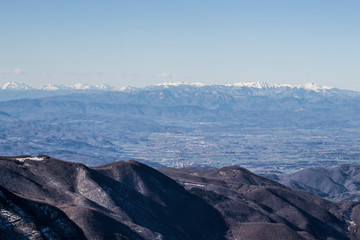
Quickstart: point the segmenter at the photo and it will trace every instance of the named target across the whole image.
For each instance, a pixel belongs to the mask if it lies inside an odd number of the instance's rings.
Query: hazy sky
[[[176,82],[201,82],[207,84],[220,84],[255,81],[274,83],[302,84],[309,82],[349,89],[360,90],[360,0],[354,0],[276,0],[198,1],[194,0],[168,1],[124,1],[76,1],[2,0],[0,4],[0,85],[12,80],[38,87],[47,83],[63,84],[86,83],[94,84],[105,83],[119,87],[128,85],[133,86],[143,86],[167,81]]]

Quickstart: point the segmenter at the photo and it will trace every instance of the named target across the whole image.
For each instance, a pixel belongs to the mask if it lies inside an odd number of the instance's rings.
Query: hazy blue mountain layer
[[[360,201],[360,165],[346,164],[327,168],[308,168],[295,173],[276,177],[276,180],[285,185],[295,189],[306,190],[315,194],[333,201]]]
[[[360,94],[356,92],[323,87],[312,84],[302,87],[282,85],[277,86],[257,83],[228,86],[218,85],[210,86],[178,84],[154,86],[138,89],[128,88],[121,90],[101,90],[79,85],[78,89],[40,90],[35,89],[19,90],[0,90],[0,155],[34,154],[46,154],[68,160],[74,159],[92,165],[104,164],[120,159],[134,159],[151,162],[171,167],[192,166],[210,166],[241,165],[258,172],[292,172],[305,167],[330,166],[346,162],[356,162],[360,160]]]

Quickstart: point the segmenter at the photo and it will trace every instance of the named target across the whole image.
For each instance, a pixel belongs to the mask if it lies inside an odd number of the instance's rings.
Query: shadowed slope
[[[191,192],[197,195],[219,210],[230,227],[227,238],[238,239],[350,239],[357,239],[353,229],[348,230],[351,221],[355,219],[353,215],[346,221],[344,217],[345,213],[356,206],[348,206],[340,209],[339,205],[329,202],[304,191],[300,191],[292,190],[278,183],[258,176],[242,168],[233,166],[219,169],[160,169],[162,172],[175,179],[182,184]]]
[[[13,194],[1,186],[0,187],[0,233],[1,239],[24,239],[25,235],[29,239],[86,239],[81,229],[60,210],[57,208],[47,204],[19,197]]]
[[[243,168],[234,166],[217,169],[207,169],[191,168],[175,169],[165,168],[157,170],[135,161],[125,162],[121,161],[97,167],[88,167],[82,164],[58,160],[45,156],[18,156],[14,157],[0,157],[0,189],[1,219],[7,227],[0,229],[5,234],[20,238],[28,233],[34,233],[34,239],[51,239],[46,234],[51,233],[54,239],[69,239],[66,234],[79,234],[79,238],[96,239],[185,239],[253,239],[257,240],[280,239],[309,240],[320,239],[359,239],[360,235],[359,224],[360,205],[356,203],[332,203],[305,191],[293,190],[269,179],[258,176]],[[11,222],[20,214],[25,221]],[[66,227],[67,231],[61,231],[62,227]]]
[[[332,201],[351,200],[360,201],[360,165],[343,164],[338,166],[329,168],[305,169],[298,172],[280,177],[279,182],[292,188],[306,190],[323,197],[325,197]]]
[[[0,158],[0,184],[11,191],[25,197],[43,201],[64,211],[70,219],[80,226],[88,239],[163,239],[222,239],[226,231],[226,227],[222,218],[214,209],[199,198],[191,194],[173,180],[159,172],[143,164],[134,161],[126,162],[118,162],[94,168],[90,168],[81,164],[62,161],[45,156],[34,158],[27,156],[8,158],[4,157]]]

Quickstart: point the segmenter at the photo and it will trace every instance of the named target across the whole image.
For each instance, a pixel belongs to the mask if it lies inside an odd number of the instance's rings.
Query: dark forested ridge
[[[254,174],[246,169],[234,166],[217,169],[213,168],[184,168],[180,169],[162,168],[157,170],[135,161],[126,162],[122,161],[96,167],[89,167],[79,163],[62,161],[44,155],[36,157],[24,156],[0,157],[0,235],[16,238],[27,235],[30,239],[72,239],[106,239],[358,239],[360,233],[358,228],[360,204],[352,202],[332,203],[305,191],[293,190],[278,183]]]

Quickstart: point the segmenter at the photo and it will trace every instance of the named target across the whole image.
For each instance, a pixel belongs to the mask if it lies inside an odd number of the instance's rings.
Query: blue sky
[[[167,81],[176,82],[201,82],[207,84],[222,84],[255,81],[274,83],[303,84],[309,82],[349,89],[360,90],[360,1],[351,0],[341,1],[336,0],[268,1],[253,0],[245,1],[189,1],[185,0],[179,1],[65,1],[15,1],[0,1],[0,85],[12,80],[26,83],[35,87],[48,83],[61,84],[88,83],[92,84],[105,83],[118,87],[125,86],[144,86]]]

